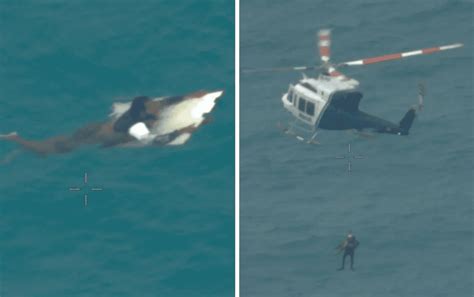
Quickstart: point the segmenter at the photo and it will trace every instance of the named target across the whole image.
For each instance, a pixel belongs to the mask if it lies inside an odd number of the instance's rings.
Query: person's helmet
[[[353,236],[350,232],[347,236],[348,238],[352,238]]]

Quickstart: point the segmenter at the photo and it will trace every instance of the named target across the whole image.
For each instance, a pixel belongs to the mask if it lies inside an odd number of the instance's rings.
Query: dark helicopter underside
[[[398,125],[393,123],[371,115],[361,111],[351,112],[347,112],[328,108],[322,118],[319,124],[319,128],[329,130],[343,130],[354,129],[360,131],[370,131],[380,133],[384,133],[404,135],[408,135],[412,124],[416,115],[415,109],[410,109],[405,115]]]
[[[343,130],[354,129],[360,131],[370,131],[380,133],[385,133],[403,135],[408,135],[411,127],[416,116],[416,112],[414,108],[411,108],[405,115],[398,125],[396,124],[366,113],[359,110],[359,103],[362,97],[361,92],[338,92],[333,97],[330,104],[324,113],[319,123],[318,127],[322,129],[331,130]]]

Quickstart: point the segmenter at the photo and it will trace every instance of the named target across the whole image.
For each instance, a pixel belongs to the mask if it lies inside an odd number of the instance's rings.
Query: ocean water
[[[320,145],[307,145],[280,132],[276,127],[277,122],[287,123],[292,118],[282,107],[280,99],[290,85],[302,77],[298,72],[241,74],[240,151],[241,296],[306,296],[337,297],[342,296],[383,297],[473,296],[473,102],[473,19],[473,1],[458,0],[414,1],[363,0],[349,1],[320,1],[308,0],[286,1],[240,1],[241,68],[311,65],[319,62],[315,38],[320,28],[332,28],[332,61],[339,62],[414,49],[458,42],[466,44],[462,49],[398,61],[340,70],[347,75],[360,81],[364,95],[360,109],[395,122],[399,121],[408,108],[417,102],[417,82],[424,82],[427,89],[425,108],[416,120],[409,136],[380,135],[370,138],[360,137],[349,132],[321,131],[318,137]],[[355,258],[355,271],[336,271],[341,262],[341,255],[335,255],[334,249],[345,236],[350,229],[360,242]],[[352,161],[352,173],[347,173],[347,161],[336,158],[347,154],[349,143],[354,154],[361,154],[365,158]]]
[[[223,0],[187,1],[123,0],[113,1],[1,0],[0,8],[0,134],[15,130],[25,137],[36,139],[69,132],[90,122],[105,119],[114,101],[128,101],[136,95],[160,96],[185,94],[202,89],[213,90],[224,89],[226,93],[213,112],[213,122],[201,128],[185,146],[170,148],[110,149],[85,148],[69,154],[40,158],[24,152],[8,163],[0,165],[0,296],[42,296],[232,296],[234,291],[234,29],[234,6]],[[104,191],[89,193],[85,208],[82,193],[68,192],[69,187],[83,186],[83,175],[87,172],[90,186],[100,186]],[[4,157],[16,147],[0,141],[0,156]]]

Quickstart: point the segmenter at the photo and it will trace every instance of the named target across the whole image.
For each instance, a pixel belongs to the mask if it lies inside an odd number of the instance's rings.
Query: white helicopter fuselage
[[[338,91],[351,91],[356,89],[359,84],[356,80],[345,77],[333,77],[326,75],[321,75],[317,78],[309,78],[303,75],[303,78],[295,85],[290,85],[287,93],[282,96],[283,107],[290,112],[295,117],[302,122],[316,129],[320,120],[331,101],[333,94]]]
[[[458,43],[384,55],[349,61],[341,63],[332,63],[330,57],[331,34],[329,29],[323,29],[317,33],[317,43],[322,64],[318,66],[299,66],[258,69],[250,69],[246,72],[287,71],[285,70],[298,71],[320,70],[324,72],[316,78],[308,78],[303,73],[303,78],[296,84],[290,84],[288,91],[282,97],[283,107],[297,119],[288,128],[282,129],[288,134],[295,134],[299,140],[305,139],[296,133],[292,128],[300,128],[298,123],[305,124],[303,130],[313,133],[307,142],[314,142],[318,129],[331,130],[350,130],[363,131],[368,130],[380,133],[407,135],[416,115],[416,110],[412,107],[398,123],[393,123],[362,111],[358,108],[363,95],[358,89],[359,83],[355,80],[347,77],[336,69],[337,67],[358,66],[397,60],[419,55],[425,55],[433,53],[462,47],[463,43]],[[421,110],[424,92],[420,90],[418,110]]]

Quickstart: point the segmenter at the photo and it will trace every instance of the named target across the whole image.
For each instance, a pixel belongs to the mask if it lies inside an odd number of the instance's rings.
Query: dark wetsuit
[[[360,243],[356,240],[355,236],[351,236],[353,237],[348,238],[346,242],[346,244],[344,248],[344,252],[342,262],[342,266],[339,270],[343,270],[345,266],[345,260],[347,256],[350,256],[351,264],[351,269],[353,269],[354,259],[354,254],[355,250],[359,244]]]
[[[117,132],[128,133],[129,128],[138,123],[157,118],[155,116],[146,112],[146,108],[145,103],[151,99],[145,96],[135,97],[129,109],[121,116],[117,120],[114,124],[113,129]]]

